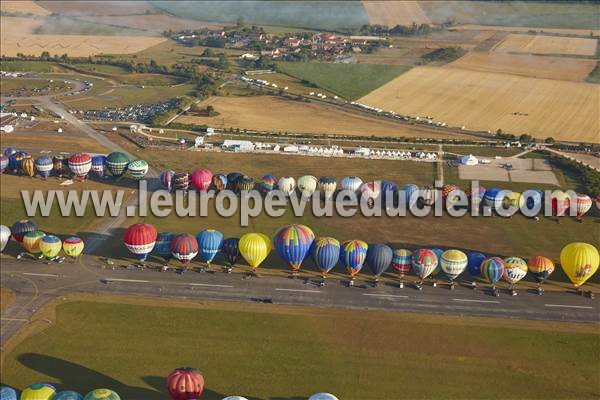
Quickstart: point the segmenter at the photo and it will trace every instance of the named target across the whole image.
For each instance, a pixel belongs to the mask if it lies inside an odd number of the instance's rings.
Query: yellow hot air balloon
[[[46,383],[37,383],[29,386],[21,393],[20,400],[51,400],[55,396],[56,392],[55,388],[51,385]]]
[[[72,258],[77,258],[83,251],[85,246],[84,242],[81,238],[75,237],[68,237],[63,243],[63,250],[66,255]]]
[[[600,256],[598,250],[593,245],[579,242],[569,244],[563,248],[560,254],[560,261],[562,269],[574,285],[577,288],[584,284],[597,270],[600,262]]]
[[[40,239],[39,246],[41,252],[47,260],[52,260],[58,255],[62,248],[62,243],[61,239],[54,235],[46,235]]]
[[[40,244],[40,240],[46,235],[41,231],[37,230],[32,232],[27,233],[23,238],[22,244],[25,250],[32,255],[36,257],[40,256],[41,252],[39,244]]]
[[[263,234],[257,233],[247,233],[240,238],[239,247],[240,254],[253,269],[257,269],[264,260],[265,260],[272,248],[272,246],[270,238]]]
[[[35,174],[35,163],[33,158],[27,158],[22,161],[21,166],[22,171],[28,176],[32,178]]]

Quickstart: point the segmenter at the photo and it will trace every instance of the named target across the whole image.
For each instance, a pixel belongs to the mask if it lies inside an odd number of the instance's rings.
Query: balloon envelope
[[[130,161],[127,155],[121,152],[111,152],[107,157],[106,161],[107,169],[113,176],[118,178],[122,176],[125,172]]]
[[[34,231],[26,234],[23,238],[22,244],[24,249],[29,253],[35,256],[41,254],[40,245],[39,247],[40,241],[45,235],[45,233],[38,231]]]
[[[46,235],[40,239],[39,246],[41,252],[45,258],[49,259],[53,259],[58,255],[62,248],[62,243],[61,239],[54,235]]]
[[[35,164],[33,159],[32,158],[28,158],[23,160],[21,164],[21,168],[24,174],[32,178],[35,174]]]
[[[104,388],[100,389],[96,389],[88,393],[84,398],[84,400],[121,400],[120,396],[115,392],[109,389],[105,389]]]
[[[260,181],[260,188],[263,192],[267,193],[273,190],[277,185],[277,180],[275,176],[271,174],[267,174],[262,177]]]
[[[255,182],[253,178],[245,175],[237,179],[237,185],[236,183],[237,190],[242,191],[250,191],[254,188],[255,184]]]
[[[420,279],[424,279],[433,273],[433,271],[437,268],[438,264],[438,258],[435,252],[431,249],[421,248],[412,253],[412,268],[414,272]]]
[[[581,217],[587,213],[591,208],[593,203],[591,198],[587,195],[582,193],[578,193],[575,198],[570,200],[576,203],[576,215],[577,217]]]
[[[363,183],[363,182],[359,177],[353,176],[349,176],[344,178],[343,178],[341,182],[341,189],[344,190],[348,190],[354,192],[358,194],[360,188]]]
[[[488,281],[489,283],[494,284],[503,276],[504,272],[504,262],[502,258],[496,257],[491,257],[483,261],[480,267],[480,273],[481,277]]]
[[[317,393],[312,395],[311,395],[308,400],[337,400],[339,399],[335,396],[329,393]]]
[[[238,262],[240,257],[239,244],[240,238],[228,238],[224,240],[221,252],[225,255],[230,266],[232,266]]]
[[[32,220],[24,219],[16,222],[12,225],[11,230],[12,237],[18,242],[20,243],[23,241],[23,237],[28,233],[37,230],[37,224]]]
[[[308,255],[314,239],[314,234],[310,228],[304,225],[293,224],[281,227],[275,234],[273,239],[274,247],[277,252],[284,261],[295,271],[299,270],[304,260]]]
[[[180,234],[175,237],[171,243],[171,252],[174,258],[175,258],[185,265],[191,261],[198,253],[199,249],[198,245],[197,240],[193,235],[189,234]]]
[[[144,160],[134,160],[129,162],[127,166],[127,172],[130,177],[135,180],[139,180],[143,179],[146,175],[149,168],[148,163]]]
[[[56,389],[52,385],[45,383],[37,383],[28,386],[21,394],[20,400],[52,400],[56,393]]]
[[[170,232],[163,232],[158,234],[156,242],[154,248],[155,253],[160,256],[168,262],[173,256],[171,252],[171,244],[176,235]]]
[[[283,191],[284,195],[289,197],[293,191],[294,191],[296,186],[296,182],[294,178],[292,177],[287,176],[279,179],[278,184],[278,188],[282,193]]]
[[[10,387],[6,386],[1,386],[0,389],[0,400],[18,400],[18,394],[16,390]]]
[[[35,161],[35,167],[39,175],[43,177],[48,177],[53,168],[53,162],[51,158],[49,157],[41,156],[43,157],[38,157]]]
[[[324,274],[325,274],[335,267],[339,259],[340,251],[340,244],[338,240],[330,237],[321,237],[314,240],[311,250],[311,256],[318,269]]]
[[[239,247],[240,254],[253,269],[258,268],[268,255],[271,249],[271,240],[258,233],[247,233],[240,238]]]
[[[190,177],[190,180],[193,186],[199,191],[205,191],[209,189],[212,182],[213,175],[211,171],[207,169],[200,169],[193,172]]]
[[[391,248],[387,245],[383,244],[369,244],[368,247],[366,259],[366,262],[373,274],[377,277],[384,273],[389,267],[392,261],[393,256],[393,252]]]
[[[474,277],[480,276],[480,267],[482,262],[486,259],[485,255],[479,252],[473,252],[468,255],[468,260],[467,269],[470,275]]]
[[[342,243],[340,249],[340,261],[342,265],[352,277],[358,274],[362,268],[366,258],[368,248],[368,244],[366,242],[359,240],[347,240]]]
[[[162,185],[165,190],[169,191],[169,192],[173,190],[174,186],[175,172],[171,170],[167,170],[160,173],[160,180]]]
[[[177,190],[187,191],[189,187],[189,174],[186,172],[179,172],[181,173],[176,173],[174,176],[174,189]]]
[[[76,392],[72,391],[63,391],[58,393],[57,393],[55,397],[51,400],[83,400],[83,396],[80,394]]]
[[[508,257],[504,259],[505,268],[504,269],[503,278],[508,282],[512,284],[516,283],[525,277],[528,269],[526,261],[520,258],[516,257]]]
[[[8,227],[4,225],[0,225],[0,253],[3,252],[11,236],[11,232],[9,228]]]
[[[395,270],[401,274],[407,274],[411,270],[412,264],[412,251],[405,249],[397,249],[393,251],[393,256],[391,265]]]
[[[306,197],[310,197],[316,191],[318,182],[317,178],[311,175],[306,175],[299,178],[298,177],[297,186],[302,196]]]
[[[92,164],[92,160],[90,155],[86,153],[77,153],[70,156],[68,160],[68,164],[69,168],[75,176],[81,178],[85,178],[88,174],[91,168]]]
[[[173,400],[194,400],[200,398],[204,390],[204,379],[201,373],[197,370],[192,368],[187,367],[185,368],[180,368],[176,369],[170,373],[166,380],[167,387],[169,395]]]
[[[528,269],[531,274],[537,282],[542,283],[551,275],[555,268],[554,262],[550,258],[543,256],[534,256],[527,261]]]
[[[83,251],[85,246],[84,242],[81,238],[75,237],[68,237],[63,243],[63,250],[66,255],[70,257],[75,258],[79,256]]]
[[[324,198],[331,198],[335,192],[337,187],[337,183],[334,177],[328,176],[324,176],[319,179],[317,186],[318,191],[323,194]]]
[[[455,280],[466,268],[468,263],[468,259],[466,254],[459,250],[451,249],[443,252],[439,260],[441,268],[447,276],[451,281]]]
[[[569,278],[576,288],[585,283],[598,269],[600,257],[597,248],[591,244],[579,242],[567,244],[560,253],[560,261],[562,269]]]
[[[198,243],[199,251],[198,255],[201,260],[207,263],[212,262],[214,258],[221,249],[223,244],[224,237],[222,233],[216,230],[211,229],[207,229],[198,233],[196,237]]]
[[[123,242],[130,252],[136,256],[140,261],[145,261],[149,253],[153,250],[158,234],[156,229],[152,225],[144,223],[137,223],[139,224],[134,224],[127,228],[124,234]]]
[[[217,174],[212,177],[212,184],[219,192],[227,189],[228,179],[226,175],[222,174]]]

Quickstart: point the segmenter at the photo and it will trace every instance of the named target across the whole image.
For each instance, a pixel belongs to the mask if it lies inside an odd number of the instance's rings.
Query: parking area
[[[547,184],[558,185],[558,181],[547,160],[541,159],[530,159],[509,158],[505,159],[489,159],[489,164],[480,164],[471,166],[465,165],[461,165],[458,167],[460,179],[467,180],[498,181],[506,182],[510,181],[514,182]]]

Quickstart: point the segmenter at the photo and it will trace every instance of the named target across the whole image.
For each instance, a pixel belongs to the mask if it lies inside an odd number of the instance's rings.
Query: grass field
[[[385,312],[225,303],[112,298],[100,297],[58,304],[55,313],[47,307],[43,312],[56,322],[42,332],[27,338],[4,357],[2,383],[22,387],[34,381],[47,381],[58,386],[84,392],[91,387],[111,387],[127,400],[156,400],[166,398],[164,378],[175,367],[189,365],[201,369],[206,381],[205,399],[219,399],[234,393],[257,399],[300,399],[320,391],[334,392],[341,399],[444,398],[516,399],[545,397],[589,399],[598,397],[597,360],[599,356],[597,329],[584,325],[409,314]],[[500,380],[511,385],[481,383]],[[159,346],[170,351],[151,351]],[[569,370],[569,379],[564,379],[564,370]]]
[[[81,63],[79,64],[73,64],[73,67],[87,71],[94,72],[98,72],[104,74],[115,75],[120,75],[129,73],[125,68],[113,65],[98,64],[88,63]]]
[[[282,62],[277,64],[277,69],[282,72],[302,80],[305,80],[339,95],[347,99],[354,100],[363,96],[388,82],[404,72],[408,71],[410,67],[401,65],[388,65],[348,64],[319,63]]]
[[[544,54],[552,54],[581,55],[592,56],[596,54],[597,44],[597,39],[535,35],[515,34],[510,34],[501,42],[493,48],[493,51]]]
[[[418,67],[404,74],[360,99],[360,102],[409,115],[429,115],[452,126],[466,126],[466,128],[494,132],[498,129],[517,135],[525,133],[541,138],[552,136],[561,140],[591,142],[599,143],[600,139],[600,126],[596,117],[599,104],[597,88],[594,84],[530,78],[512,75],[461,70],[457,68]]]
[[[1,70],[5,71],[26,72],[41,72],[46,73],[60,71],[60,67],[55,64],[51,62],[35,61],[5,61],[0,61],[0,66]]]
[[[11,134],[2,134],[1,139],[1,144],[2,148],[10,147],[45,150],[78,152],[78,151],[98,153],[104,153],[108,150],[96,141],[83,134],[68,132],[66,127],[61,125],[66,132],[61,133],[57,133],[56,129],[50,130],[50,128],[41,130],[32,129],[36,132],[23,129]],[[55,127],[50,124],[47,126]]]

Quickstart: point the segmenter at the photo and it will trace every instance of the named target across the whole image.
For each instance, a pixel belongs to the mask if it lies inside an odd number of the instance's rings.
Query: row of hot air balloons
[[[114,177],[119,178],[125,174],[132,179],[139,180],[144,178],[148,171],[148,163],[143,160],[130,160],[126,154],[119,152],[112,152],[108,156],[98,155],[92,156],[86,153],[77,153],[69,156],[59,155],[53,157],[41,156],[34,159],[31,154],[7,147],[0,159],[0,172],[3,173],[7,170],[13,173],[21,172],[26,175],[32,177],[38,175],[43,178],[47,178],[53,173],[61,178],[70,174],[81,180],[85,180],[91,171],[97,178],[104,178],[107,171]]]
[[[69,390],[63,391],[59,391],[52,385],[48,383],[35,383],[24,389],[19,396],[17,390],[7,386],[0,387],[0,400],[121,400],[121,397],[113,390],[103,388],[92,390],[84,396],[77,392]]]
[[[63,241],[58,236],[45,233],[39,230],[36,223],[32,220],[23,219],[15,222],[10,229],[4,225],[0,225],[0,252],[3,252],[7,244],[11,237],[21,244],[25,252],[36,258],[44,258],[48,260],[53,260],[57,258],[62,250],[67,257],[76,258],[83,252],[85,246],[84,242],[81,238],[72,236],[67,238]]]
[[[126,246],[139,260],[145,261],[152,250],[167,261],[174,257],[186,266],[196,256],[209,266],[219,252],[226,256],[230,269],[242,257],[254,271],[259,267],[273,248],[290,267],[295,275],[310,256],[324,278],[339,262],[353,280],[365,264],[370,268],[376,280],[391,267],[400,274],[401,282],[404,275],[412,271],[422,283],[425,278],[443,271],[451,283],[466,270],[474,277],[482,277],[493,285],[502,278],[513,285],[525,277],[528,271],[541,285],[555,269],[553,261],[543,256],[535,256],[527,261],[517,257],[489,257],[477,252],[467,254],[457,248],[448,250],[423,248],[413,251],[406,249],[394,249],[383,243],[368,244],[361,240],[348,240],[341,243],[333,237],[316,237],[311,229],[305,225],[295,224],[279,227],[272,239],[263,233],[248,233],[239,238],[225,238],[221,232],[213,229],[203,230],[195,236],[188,234],[159,233],[151,224],[139,223],[130,226],[126,231],[123,239]],[[599,262],[598,250],[592,245],[584,243],[572,243],[563,248],[560,257],[561,267],[577,288],[596,272]]]

